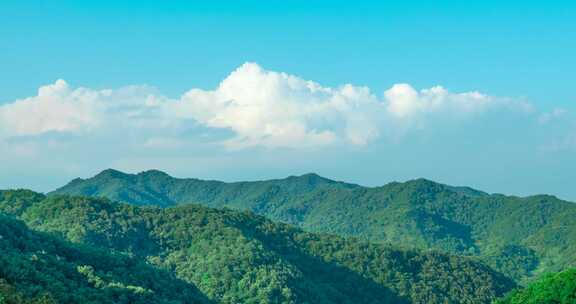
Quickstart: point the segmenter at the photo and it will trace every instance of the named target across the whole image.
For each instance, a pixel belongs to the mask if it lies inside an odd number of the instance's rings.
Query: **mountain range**
[[[155,169],[134,175],[108,169],[91,178],[74,180],[48,195],[64,194],[103,197],[139,206],[152,205],[167,207],[192,203],[215,208],[227,208],[250,211],[276,221],[294,225],[310,232],[328,233],[346,237],[354,237],[375,243],[391,244],[402,247],[437,251],[476,258],[523,284],[544,273],[563,270],[576,265],[576,204],[548,195],[521,197],[491,194],[470,188],[449,186],[424,179],[411,180],[403,183],[393,182],[380,187],[367,187],[331,180],[313,173],[274,180],[230,183],[186,178],[175,178]]]
[[[293,226],[274,222],[250,212],[211,208],[194,204],[163,208],[152,206],[137,206],[84,196],[54,195],[47,196],[27,190],[0,191],[0,265],[0,300],[4,303],[391,303],[489,303],[517,286],[512,280],[476,260],[438,252],[398,248],[390,245],[369,243],[359,239],[307,232]]]
[[[576,205],[549,195],[519,197],[487,193],[467,187],[454,187],[423,179],[390,183],[380,187],[367,187],[328,179],[313,173],[274,180],[230,183],[172,177],[158,170],[129,174],[108,168],[92,178],[74,180],[47,195],[26,189],[0,191],[0,303],[13,304],[96,303],[207,303],[384,303],[444,303],[496,303],[500,304],[547,303],[575,304],[576,300],[575,262],[576,258]]]

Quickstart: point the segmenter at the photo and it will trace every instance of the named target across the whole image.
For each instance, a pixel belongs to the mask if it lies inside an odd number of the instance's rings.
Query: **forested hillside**
[[[288,225],[275,223],[248,212],[214,209],[192,204],[163,209],[156,207],[142,207],[112,202],[106,199],[55,195],[48,197],[26,190],[0,192],[0,211],[13,218],[3,217],[1,244],[11,255],[3,255],[0,276],[4,280],[0,289],[4,297],[24,296],[32,299],[48,294],[60,303],[113,302],[110,297],[134,299],[152,299],[148,302],[191,303],[207,299],[218,303],[488,303],[512,289],[514,282],[486,266],[470,259],[433,252],[403,249],[330,235],[309,233]],[[14,238],[16,230],[26,237]],[[77,298],[85,295],[89,300],[81,301]],[[18,269],[27,269],[21,274],[16,273]],[[14,218],[20,219],[29,227]]]
[[[571,269],[558,273],[548,274],[544,276],[524,289],[521,289],[513,292],[504,299],[496,303],[498,304],[543,304],[547,303],[564,304],[572,304],[576,303],[576,269]]]
[[[119,254],[112,254],[104,250],[77,244],[72,244],[46,233],[30,230],[24,223],[0,214],[0,303],[12,304],[31,303],[143,303],[210,303],[195,286],[177,278],[173,274],[150,265],[143,260]]]
[[[191,179],[178,179],[156,170],[148,171],[137,174],[127,174],[113,170],[106,170],[92,178],[75,180],[53,193],[101,196],[138,205],[174,206],[178,204],[195,203],[218,208],[224,207],[255,212],[271,219],[297,225],[308,231],[333,233],[343,236],[354,236],[374,242],[400,244],[407,247],[426,249],[436,249],[455,254],[478,257],[496,269],[523,283],[545,272],[560,271],[576,264],[576,204],[560,200],[552,196],[542,195],[523,198],[496,194],[492,195],[465,187],[453,187],[422,179],[370,188],[331,180],[312,174],[277,180],[229,183]]]

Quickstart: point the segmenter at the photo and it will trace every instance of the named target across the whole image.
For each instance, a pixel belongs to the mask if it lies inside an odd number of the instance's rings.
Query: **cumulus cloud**
[[[97,126],[97,121],[95,115],[97,111],[94,101],[98,94],[89,91],[81,90],[71,90],[65,81],[60,79],[53,84],[44,86],[39,89],[37,96],[15,101],[0,107],[0,124],[2,132],[8,135],[33,135],[52,131],[57,132],[75,132]]]
[[[380,107],[377,99],[367,88],[345,85],[339,88],[331,88],[323,87],[317,83],[283,73],[267,71],[252,62],[243,65],[233,72],[213,91],[193,89],[182,96],[181,100],[172,104],[175,116],[192,118],[207,126],[215,128],[228,128],[237,135],[232,139],[225,142],[229,147],[242,147],[259,145],[272,147],[283,146],[295,147],[325,145],[340,141],[345,141],[355,144],[364,144],[378,135],[377,121],[370,109]]]
[[[66,81],[59,79],[54,83],[40,87],[36,96],[18,100],[0,106],[0,135],[5,137],[26,136],[31,136],[54,132],[83,134],[92,131],[96,131],[105,127],[109,127],[108,123],[118,124],[126,120],[134,123],[145,120],[152,111],[157,111],[161,104],[162,97],[154,95],[151,88],[144,86],[130,86],[115,90],[96,90],[85,88],[72,89]]]
[[[494,103],[494,99],[491,97],[478,92],[452,93],[440,86],[436,86],[429,89],[424,89],[419,92],[408,84],[397,84],[383,93],[387,102],[387,109],[390,114],[400,118],[409,118],[415,115],[444,111],[451,111],[456,114],[463,113],[474,113],[483,111],[488,107]]]
[[[256,63],[245,63],[225,78],[215,90],[192,89],[176,99],[167,98],[148,86],[133,86],[112,90],[96,90],[85,88],[72,88],[63,80],[41,87],[35,96],[0,105],[0,136],[4,138],[23,136],[35,136],[50,133],[97,134],[103,130],[117,130],[140,134],[143,146],[153,146],[182,147],[183,135],[188,124],[198,125],[211,130],[229,130],[232,135],[220,142],[230,149],[237,149],[259,146],[272,148],[279,147],[301,148],[345,144],[361,146],[368,144],[384,134],[394,133],[396,128],[409,126],[411,122],[425,123],[434,118],[465,117],[495,109],[529,109],[528,104],[490,96],[477,92],[452,93],[440,86],[418,90],[407,84],[396,84],[379,96],[366,87],[347,84],[333,88],[289,74],[265,70]]]

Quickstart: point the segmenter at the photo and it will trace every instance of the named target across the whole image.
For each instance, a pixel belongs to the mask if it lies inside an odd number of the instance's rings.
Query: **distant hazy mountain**
[[[214,209],[192,204],[170,208],[142,207],[112,202],[106,199],[55,195],[48,197],[26,190],[0,192],[0,231],[0,298],[6,303],[22,303],[18,297],[44,301],[35,303],[191,303],[211,301],[215,303],[442,303],[489,303],[514,287],[514,282],[475,260],[439,253],[403,249],[335,236],[309,233],[288,225],[275,223],[253,213]]]
[[[188,203],[195,203],[217,208],[226,207],[241,210],[249,210],[275,220],[297,225],[309,231],[334,233],[344,236],[354,236],[377,242],[387,242],[407,247],[440,249],[447,252],[478,257],[500,271],[521,282],[544,272],[559,271],[576,264],[576,204],[560,200],[552,196],[542,195],[523,198],[496,194],[492,195],[466,187],[453,187],[422,179],[370,188],[331,180],[314,174],[264,181],[227,183],[216,181],[174,178],[160,171],[153,170],[135,174],[128,174],[108,169],[89,179],[76,179],[51,194],[67,194],[100,196],[137,205],[156,205],[164,207]]]

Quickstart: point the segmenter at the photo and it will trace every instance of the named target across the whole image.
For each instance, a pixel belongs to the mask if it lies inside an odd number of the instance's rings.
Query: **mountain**
[[[71,243],[50,234],[29,229],[24,223],[11,217],[0,215],[0,303],[12,304],[31,303],[93,303],[163,303],[167,304],[184,303],[211,303],[193,284],[187,283],[168,272],[151,266],[143,260],[123,255],[111,253],[107,250]],[[28,191],[22,191],[18,193],[0,193],[2,208],[11,208],[20,203],[30,204],[41,195]]]
[[[576,303],[576,269],[571,269],[558,273],[548,274],[539,279],[525,288],[513,292],[502,300],[498,301],[497,304],[540,304],[545,303],[568,304],[572,304]]]
[[[117,288],[130,291],[127,296],[135,296],[143,290],[149,296],[165,297],[171,303],[195,303],[168,296],[188,290],[192,298],[196,287],[209,301],[218,303],[488,303],[514,288],[514,282],[475,260],[431,251],[425,252],[330,235],[305,232],[291,225],[276,223],[250,212],[241,212],[229,209],[215,209],[193,204],[164,208],[116,203],[107,199],[61,195],[46,196],[26,190],[0,191],[0,211],[8,221],[35,238],[9,242],[13,258],[36,267],[34,272],[19,274],[5,271],[4,267],[19,268],[18,264],[4,263],[0,270],[0,278],[30,297],[45,292],[51,292],[58,301],[64,303],[76,302],[63,296],[69,292],[66,285],[60,288],[59,281],[76,282],[84,288],[113,292]],[[71,256],[65,252],[69,248],[88,248],[84,253]],[[41,268],[59,261],[61,267]],[[41,262],[37,263],[30,259],[31,254],[36,254]],[[49,245],[57,242],[69,247],[56,247]],[[43,284],[47,280],[56,280],[53,285]],[[15,234],[9,230],[1,235]],[[27,243],[39,243],[35,247]],[[112,259],[123,259],[122,263]]]
[[[562,270],[576,264],[576,204],[545,195],[531,196],[525,198],[486,193],[466,187],[457,187],[440,184],[424,179],[419,179],[401,183],[395,182],[379,187],[367,187],[330,180],[314,174],[264,181],[227,183],[216,181],[174,178],[156,169],[132,175],[109,169],[89,179],[77,179],[51,193],[96,196],[100,196],[137,205],[156,205],[164,207],[190,203],[220,208],[224,207],[255,212],[273,220],[296,225],[308,231],[330,233],[361,238],[374,242],[400,244],[407,247],[425,249],[435,249],[454,254],[478,257],[496,269],[523,283],[542,273]]]
[[[199,202],[209,206],[218,207],[244,207],[256,210],[258,203],[280,196],[287,196],[291,197],[314,192],[322,188],[353,189],[361,186],[333,181],[314,174],[308,174],[300,176],[293,176],[283,179],[265,181],[226,183],[218,181],[208,181],[196,179],[182,179],[174,178],[161,171],[151,170],[136,174],[128,174],[112,169],[107,169],[93,177],[85,180],[80,178],[75,179],[65,186],[54,191],[50,194],[70,194],[107,197],[112,200],[125,202],[137,205],[155,205],[166,207],[189,202]]]

